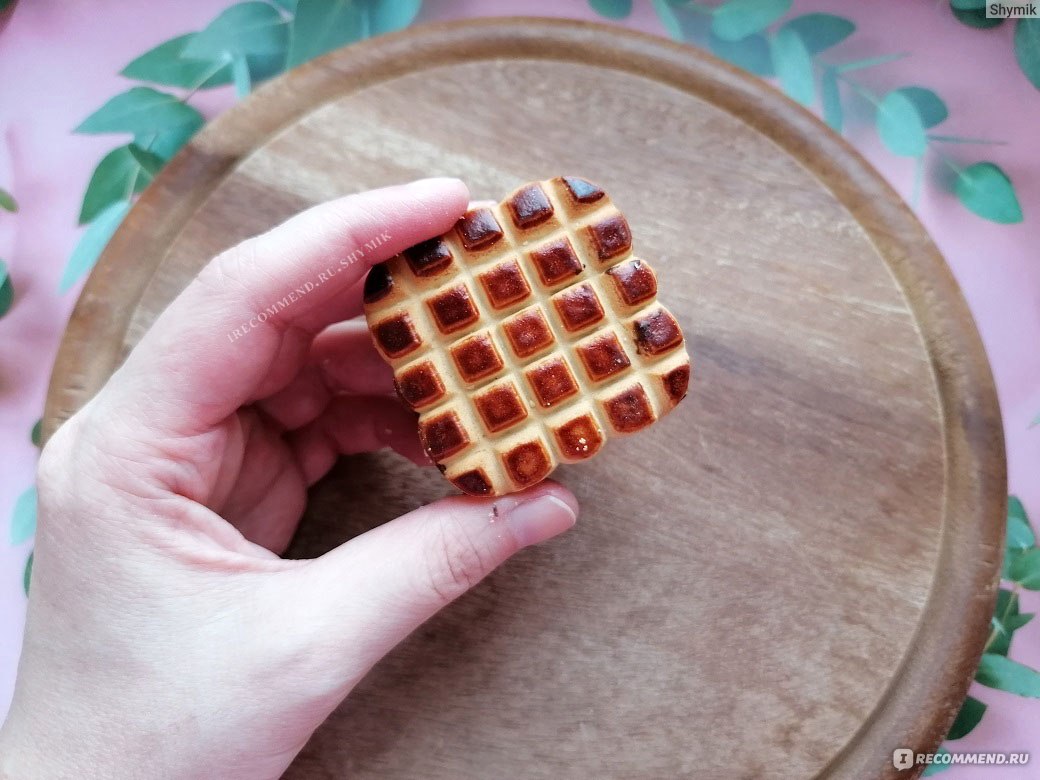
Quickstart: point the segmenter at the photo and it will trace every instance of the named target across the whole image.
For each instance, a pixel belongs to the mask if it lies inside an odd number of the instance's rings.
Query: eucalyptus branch
[[[264,80],[337,47],[367,37],[408,27],[420,9],[421,0],[367,0],[363,3],[330,3],[325,0],[296,0],[292,3],[231,2],[202,30],[169,39],[138,56],[120,72],[137,83],[124,92],[114,96],[79,125],[74,132],[89,134],[129,134],[134,140],[129,148],[133,163],[125,158],[126,146],[118,147],[98,164],[85,192],[80,214],[90,222],[70,258],[58,289],[64,292],[90,270],[126,212],[145,175],[153,176],[173,153],[205,123],[204,116],[188,103],[200,90],[230,81],[219,74],[231,65],[242,66],[230,75],[239,93],[243,86]]]

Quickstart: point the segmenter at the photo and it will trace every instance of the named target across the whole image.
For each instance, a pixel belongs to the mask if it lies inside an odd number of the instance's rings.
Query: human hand
[[[418,442],[414,416],[392,399],[392,373],[373,350],[364,323],[342,322],[360,314],[363,280],[370,265],[448,229],[467,207],[467,189],[457,180],[431,179],[326,202],[215,258],[168,308],[98,395],[57,431],[42,453],[38,473],[39,521],[26,634],[12,709],[0,733],[0,778],[268,778],[280,775],[316,728],[378,660],[410,632],[519,549],[554,536],[574,524],[578,506],[570,492],[551,482],[499,500],[455,497],[442,500],[374,529],[312,561],[281,560],[304,508],[306,489],[330,469],[338,455],[391,447],[418,462],[427,462]]]

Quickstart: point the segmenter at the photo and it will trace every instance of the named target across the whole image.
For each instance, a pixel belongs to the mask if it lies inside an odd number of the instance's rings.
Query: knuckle
[[[475,586],[492,568],[490,553],[482,547],[456,513],[450,513],[440,522],[435,524],[435,537],[430,548],[428,563],[429,585],[443,603],[448,603]]]
[[[254,239],[248,239],[240,244],[222,252],[205,265],[193,282],[205,292],[217,297],[226,297],[230,295],[239,295],[245,288],[245,282],[249,275],[249,267],[254,264],[255,252]]]
[[[128,484],[127,479],[131,472],[126,465],[138,465],[128,461],[125,451],[126,440],[101,404],[105,389],[59,427],[48,440],[42,450],[37,464],[36,483],[41,508],[46,507],[51,515],[70,519],[97,520],[100,512],[112,517],[119,502],[115,499]]]
[[[43,448],[40,454],[37,466],[37,480],[40,485],[48,485],[54,483],[61,475],[65,469],[69,446],[66,436],[61,433],[65,426],[62,427],[50,439]]]
[[[61,481],[68,475],[80,435],[79,431],[83,414],[86,410],[81,410],[58,428],[51,436],[42,448],[37,465],[37,480],[41,487],[52,485]]]
[[[65,514],[65,510],[86,500],[83,483],[96,461],[84,439],[89,436],[91,409],[90,403],[59,427],[51,436],[42,449],[37,463],[36,484],[41,507],[46,506]]]
[[[270,239],[266,234],[248,239],[216,256],[199,273],[192,282],[195,294],[213,305],[215,309],[225,310],[230,306],[243,315],[256,317],[259,322],[284,327],[288,323],[281,317],[279,304],[284,307],[286,294],[291,292],[291,288],[266,259],[269,252],[263,248]]]

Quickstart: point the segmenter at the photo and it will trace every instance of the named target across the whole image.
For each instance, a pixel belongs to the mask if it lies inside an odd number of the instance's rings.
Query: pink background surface
[[[0,527],[6,528],[16,497],[32,482],[36,455],[28,431],[41,413],[51,362],[76,294],[57,295],[58,278],[79,234],[75,226],[80,201],[94,164],[116,143],[112,137],[75,136],[70,131],[80,120],[130,83],[115,74],[134,56],[175,35],[201,28],[231,0],[186,0],[140,3],[107,0],[22,0],[0,37],[0,185],[14,193],[21,207],[17,215],[0,214],[0,256],[8,260],[16,293],[15,306],[0,325]],[[1036,522],[1040,517],[1040,428],[1027,428],[1040,409],[1040,95],[1014,64],[1010,24],[993,31],[973,31],[954,21],[945,3],[928,0],[876,0],[870,3],[796,0],[794,12],[828,11],[854,18],[860,30],[837,50],[836,61],[904,51],[913,56],[859,74],[875,93],[912,83],[932,87],[948,102],[950,117],[939,132],[1006,141],[1004,146],[946,148],[955,160],[993,160],[1011,174],[1026,216],[1024,224],[1000,226],[970,215],[947,193],[928,183],[915,210],[934,237],[963,288],[988,351],[999,390],[1007,439],[1010,491],[1020,496]],[[1040,703],[974,685],[973,695],[990,705],[980,727],[952,746],[954,750],[1020,751],[1040,748]],[[8,710],[26,606],[20,580],[32,542],[12,547],[6,537],[0,540],[0,716]],[[520,13],[597,19],[583,0],[520,2],[505,0],[428,0],[418,21]],[[911,191],[913,161],[888,154],[870,128],[854,120],[845,135],[907,199]],[[1029,767],[1017,769],[962,767],[943,773],[950,779],[1040,778],[1040,752]],[[1040,669],[1040,619],[1016,633],[1011,657]],[[648,3],[637,0],[635,13],[623,24],[649,33],[664,34]],[[229,88],[202,94],[192,102],[210,117],[234,102]],[[1040,610],[1040,593],[1025,593],[1022,611]]]

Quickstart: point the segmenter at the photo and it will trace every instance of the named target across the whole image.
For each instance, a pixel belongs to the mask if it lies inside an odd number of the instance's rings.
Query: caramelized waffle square
[[[426,452],[455,487],[471,495],[500,495],[530,487],[548,476],[559,463],[577,463],[596,455],[609,438],[636,432],[659,420],[687,394],[691,365],[679,323],[657,299],[658,280],[649,263],[633,254],[630,226],[601,188],[576,176],[526,184],[496,206],[470,209],[446,235],[420,243],[370,271],[364,290],[365,313],[376,348],[394,370],[397,390],[404,402],[419,413],[419,435]]]

